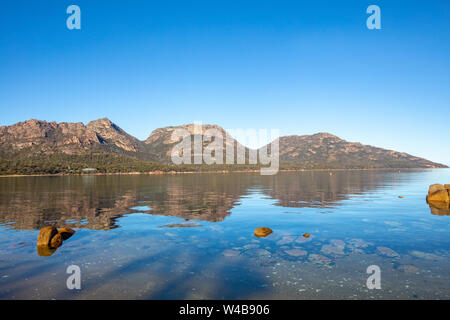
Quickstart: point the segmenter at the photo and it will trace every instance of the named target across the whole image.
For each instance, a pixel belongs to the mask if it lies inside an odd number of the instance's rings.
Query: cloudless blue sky
[[[450,165],[449,121],[450,117],[450,1],[352,1],[346,0],[324,1],[236,1],[230,0],[186,1],[121,1],[76,0],[32,1],[3,1],[0,8],[0,125],[8,125],[32,118],[51,121],[86,122],[102,117],[107,117],[134,136],[144,140],[155,128],[198,121],[217,124],[225,128],[279,128],[281,135],[329,132],[344,139],[409,153]],[[66,8],[73,3],[81,7],[82,30],[67,30],[66,25]],[[380,5],[382,30],[366,29],[366,8],[372,4]]]

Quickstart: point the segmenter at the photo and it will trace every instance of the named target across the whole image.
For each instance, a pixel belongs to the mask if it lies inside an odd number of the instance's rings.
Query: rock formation
[[[450,215],[450,184],[443,185],[441,184],[434,184],[429,187],[429,190],[426,199],[430,207],[431,213],[437,215]]]

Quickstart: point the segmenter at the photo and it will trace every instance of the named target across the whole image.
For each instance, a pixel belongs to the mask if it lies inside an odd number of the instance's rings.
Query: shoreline
[[[119,175],[167,175],[190,174],[219,174],[242,173],[260,173],[260,169],[255,169],[253,170],[226,170],[204,171],[162,171],[140,172],[120,172],[98,173],[86,173],[72,174],[68,173],[46,174],[10,174],[0,175],[0,178],[15,177],[53,177],[76,176],[96,176]],[[345,168],[313,169],[279,169],[277,173],[282,172],[298,172],[337,171],[398,171],[428,170],[437,169],[450,169],[448,168],[423,168],[417,167],[419,168]]]

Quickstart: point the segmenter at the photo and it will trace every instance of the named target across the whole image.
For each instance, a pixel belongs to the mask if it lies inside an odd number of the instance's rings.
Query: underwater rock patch
[[[300,257],[305,256],[307,255],[307,251],[299,249],[296,248],[296,249],[285,250],[284,252],[289,255],[295,257]]]
[[[308,260],[314,263],[321,264],[330,264],[332,261],[328,258],[322,255],[318,254],[311,254],[308,256]]]
[[[252,256],[262,257],[266,256],[270,256],[271,254],[270,252],[264,249],[252,249],[245,251],[245,254]]]
[[[391,257],[399,257],[399,254],[393,250],[389,248],[380,246],[377,248],[378,253],[384,256]]]
[[[432,260],[436,261],[443,260],[443,258],[437,255],[432,253],[428,253],[416,250],[414,250],[410,252],[410,256],[411,255],[415,257],[427,260]]]
[[[365,241],[361,239],[351,239],[348,243],[356,248],[366,248],[372,244]]]
[[[331,240],[330,242],[333,246],[338,247],[342,249],[344,249],[346,245],[344,241],[336,239]]]
[[[275,243],[280,246],[291,243],[295,240],[296,237],[294,236],[284,236],[277,242]]]
[[[321,253],[322,252],[325,254],[339,256],[339,255],[343,255],[345,254],[343,250],[343,248],[329,245],[323,245],[321,249]]]
[[[296,243],[300,244],[310,242],[313,238],[314,237],[310,235],[307,237],[303,236],[298,238],[298,239],[295,240],[295,244]]]
[[[397,269],[402,272],[406,273],[415,274],[419,273],[419,269],[417,267],[410,265],[400,265]]]
[[[227,257],[234,257],[239,255],[240,253],[239,251],[235,250],[227,249],[222,252],[223,255]]]

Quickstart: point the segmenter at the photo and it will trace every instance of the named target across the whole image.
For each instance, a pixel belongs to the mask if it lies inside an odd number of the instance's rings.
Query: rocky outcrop
[[[56,227],[52,226],[48,226],[41,229],[38,235],[37,246],[49,246],[51,243],[52,238],[58,233]]]
[[[297,136],[299,135],[284,136],[279,138],[279,153],[281,162],[313,164],[327,167],[346,168],[438,168],[446,166],[404,153],[380,148],[355,142],[349,142],[329,133],[316,133],[318,134]]]
[[[140,153],[145,154],[146,147],[144,143],[128,134],[123,130],[108,119],[104,118],[89,122],[86,126],[82,123],[50,122],[32,119],[24,122],[20,122],[13,125],[0,127],[0,152],[3,154],[14,152],[16,153],[25,152],[29,154],[55,153],[76,154],[88,151],[96,150],[115,153],[124,153],[133,154]]]
[[[273,232],[270,228],[264,227],[260,227],[256,229],[255,228],[254,235],[257,237],[265,237],[272,233]]]
[[[104,118],[89,122],[86,127],[94,132],[101,137],[103,143],[107,143],[115,146],[121,149],[126,151],[135,153],[140,152],[145,152],[145,147],[143,142],[130,135],[108,119],[107,118]]]
[[[62,245],[63,241],[71,237],[75,232],[73,229],[66,227],[61,228],[58,230],[55,226],[47,226],[42,228],[39,233],[38,237],[37,246],[37,251],[40,256],[49,256],[53,254],[56,250],[58,248]]]
[[[446,185],[438,184],[434,184],[429,187],[429,190],[426,199],[430,207],[431,213],[435,215],[450,215],[450,184],[444,184]]]
[[[249,149],[245,147],[229,135],[229,133],[220,126],[207,124],[195,126],[194,124],[185,124],[187,125],[165,127],[154,130],[145,141],[148,151],[151,156],[152,160],[161,163],[168,164],[172,163],[171,155],[173,148],[182,140],[172,140],[172,136],[175,131],[180,129],[185,130],[190,134],[191,140],[193,142],[195,136],[199,137],[202,142],[202,152],[216,138],[211,134],[218,131],[221,135],[223,140],[222,154],[223,154],[222,162],[226,164],[226,149],[233,150],[235,163],[237,158],[237,148],[241,148],[245,151],[245,155],[247,158]],[[194,163],[193,159],[194,153],[192,149],[191,156],[191,163]]]
[[[428,202],[434,202],[434,201],[438,202],[442,202],[449,203],[450,201],[450,197],[449,192],[450,194],[450,188],[446,188],[444,185],[440,184],[434,184],[429,187],[427,198],[426,198]],[[448,186],[450,185],[445,185]]]

